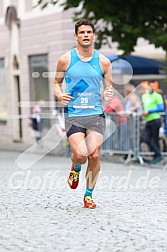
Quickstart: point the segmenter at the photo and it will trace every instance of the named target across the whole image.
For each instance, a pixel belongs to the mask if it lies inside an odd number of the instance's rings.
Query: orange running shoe
[[[70,188],[72,189],[76,189],[78,187],[79,181],[79,176],[80,172],[75,171],[74,168],[74,164],[72,164],[70,172],[68,176],[68,181],[67,179]]]
[[[87,208],[93,209],[96,208],[96,205],[93,201],[92,197],[90,196],[85,196],[84,199],[84,207]]]

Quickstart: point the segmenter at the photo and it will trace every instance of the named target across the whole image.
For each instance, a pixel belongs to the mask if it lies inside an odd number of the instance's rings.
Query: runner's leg
[[[103,135],[95,131],[87,130],[86,143],[87,143],[88,153],[88,164],[86,173],[87,181],[87,186],[90,188],[94,188],[100,169],[100,148],[103,141]]]
[[[74,165],[78,166],[80,164],[84,164],[86,162],[87,158],[87,147],[84,138],[85,138],[85,134],[81,132],[77,132],[77,133],[72,134],[68,139],[72,152],[71,159]]]

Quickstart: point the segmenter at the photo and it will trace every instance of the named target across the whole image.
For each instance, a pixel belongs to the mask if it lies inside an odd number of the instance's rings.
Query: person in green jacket
[[[151,159],[150,164],[155,164],[159,162],[163,159],[160,149],[159,142],[159,130],[161,126],[161,117],[160,112],[164,112],[164,104],[162,96],[158,93],[154,91],[154,87],[155,83],[156,82],[153,81],[149,82],[149,86],[145,94],[142,95],[142,99],[143,109],[144,109],[143,114],[145,117],[146,122],[145,133],[145,140],[148,145],[149,146],[151,151],[154,152],[154,156],[152,160]]]

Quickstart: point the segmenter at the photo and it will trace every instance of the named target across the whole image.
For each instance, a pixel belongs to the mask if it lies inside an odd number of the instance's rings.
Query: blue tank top
[[[99,54],[95,49],[93,55],[90,61],[85,62],[81,60],[78,56],[75,48],[71,50],[71,59],[70,64],[65,73],[66,89],[66,93],[68,93],[75,98],[71,101],[70,101],[64,110],[66,116],[72,117],[73,116],[85,116],[104,113],[103,112],[101,100],[101,93],[100,93],[103,74],[99,61]]]

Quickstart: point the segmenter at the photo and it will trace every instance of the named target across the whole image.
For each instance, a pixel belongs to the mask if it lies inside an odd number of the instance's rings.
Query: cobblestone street
[[[86,165],[82,166],[82,171],[80,177],[80,186],[75,190],[70,190],[66,181],[71,162],[69,157],[58,157],[51,155],[45,156],[28,170],[18,167],[16,161],[21,153],[15,152],[0,151],[0,158],[0,252],[4,252],[8,251],[17,252],[23,251],[28,252],[60,252],[68,251],[73,252],[77,251],[100,252],[134,252],[138,251],[145,252],[167,252],[167,171],[160,168],[153,168],[143,167],[134,163],[128,166],[121,164],[101,161],[101,171],[96,188],[93,195],[97,205],[97,209],[87,209],[83,208],[83,194],[85,189],[84,178]]]

